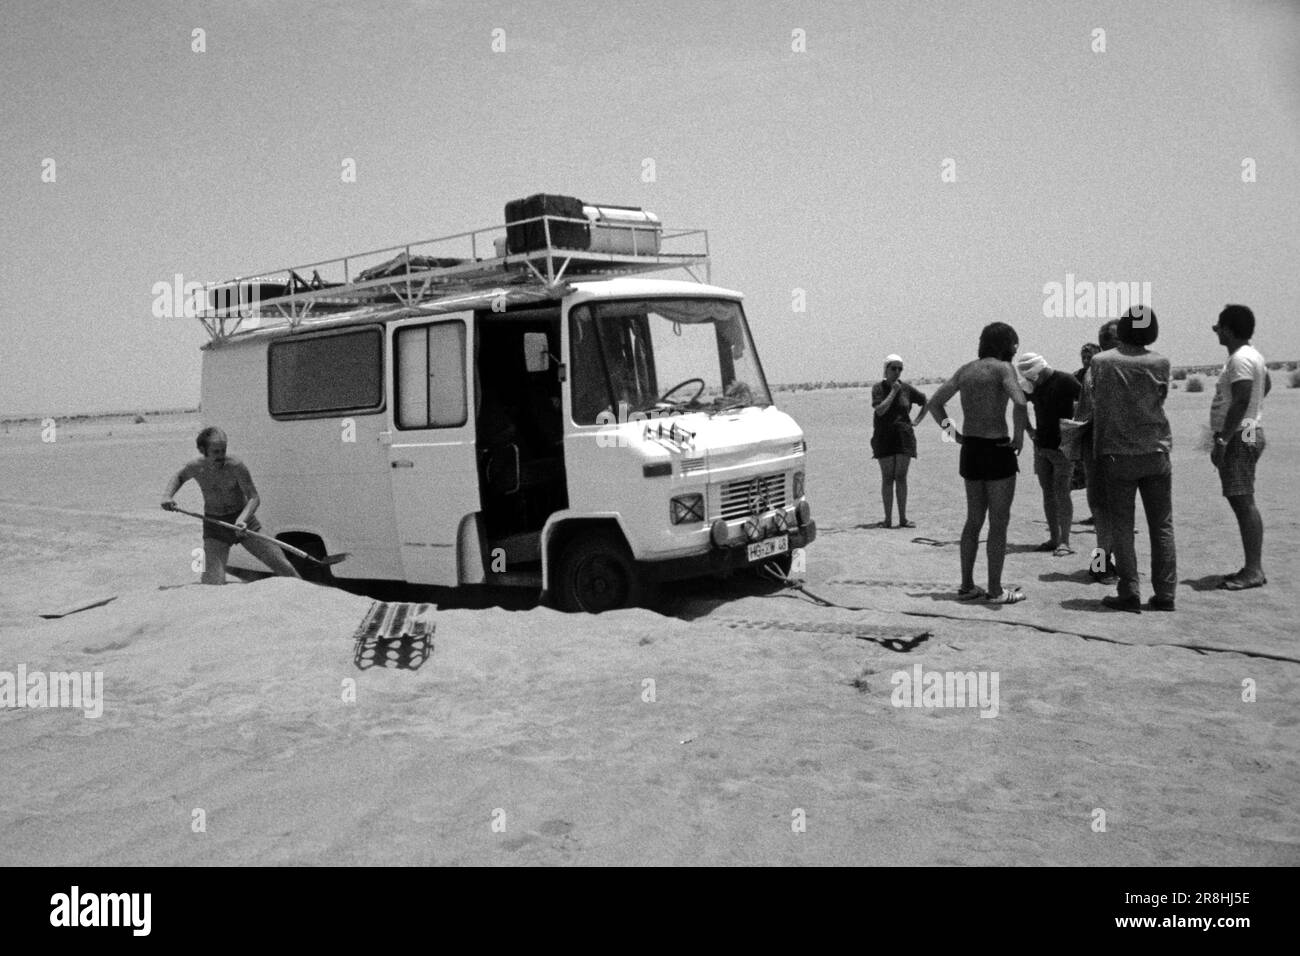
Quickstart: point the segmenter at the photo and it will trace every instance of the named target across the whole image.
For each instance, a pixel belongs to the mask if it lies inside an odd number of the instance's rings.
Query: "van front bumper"
[[[698,554],[657,561],[637,561],[637,569],[647,581],[667,581],[712,575],[744,568],[761,566],[765,561],[751,562],[747,559],[747,543],[728,547],[710,546],[709,550]],[[810,520],[802,526],[788,530],[789,550],[787,555],[795,549],[805,547],[816,538],[816,522]]]

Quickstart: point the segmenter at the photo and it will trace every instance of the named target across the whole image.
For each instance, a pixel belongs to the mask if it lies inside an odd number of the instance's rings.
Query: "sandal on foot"
[[[902,528],[916,528],[916,523],[910,520],[906,520],[901,522],[897,527]]]
[[[1062,545],[1057,547],[1053,553],[1053,557],[1063,557],[1073,555],[1077,553],[1074,549],[1067,545]]]
[[[1019,603],[1026,600],[1026,594],[1018,587],[1014,588],[1004,588],[1001,594],[996,597],[986,595],[985,599],[986,603],[993,605],[1002,605]]]
[[[1245,581],[1236,577],[1226,577],[1222,583],[1218,586],[1218,589],[1233,591],[1237,591],[1261,587],[1267,584],[1267,577],[1262,577],[1255,581]]]
[[[957,595],[959,601],[970,601],[980,599],[986,597],[987,593],[981,588],[975,585],[970,585],[972,586],[959,588]]]
[[[885,521],[883,520],[867,527],[873,528],[877,528],[886,529],[894,527],[891,521]]]

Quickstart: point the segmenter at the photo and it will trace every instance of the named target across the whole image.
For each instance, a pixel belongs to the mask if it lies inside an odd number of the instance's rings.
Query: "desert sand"
[[[1212,393],[1170,395],[1180,581],[1177,613],[1129,615],[1100,608],[1104,588],[1084,582],[1091,533],[1076,526],[1076,558],[1032,552],[1046,532],[1029,454],[1022,459],[1005,580],[1026,589],[1027,603],[998,609],[955,602],[963,505],[956,450],[927,422],[911,477],[911,530],[859,528],[881,518],[866,391],[849,390],[778,395],[805,428],[810,446],[809,493],[821,535],[808,551],[807,589],[855,612],[730,579],[669,587],[656,608],[574,617],[550,609],[438,608],[433,653],[418,670],[355,667],[353,635],[370,605],[369,597],[280,578],[204,588],[191,564],[198,524],[157,508],[166,477],[191,455],[198,416],[70,423],[46,444],[36,423],[11,425],[0,441],[0,671],[103,671],[103,716],[60,707],[1,710],[0,864],[998,864],[1300,864],[1300,685],[1295,606],[1300,510],[1293,477],[1300,462],[1300,391],[1281,387],[1268,399],[1258,497],[1265,519],[1267,588],[1234,594],[1213,590],[1218,575],[1241,566],[1239,537],[1212,467],[1194,445]],[[919,664],[927,671],[997,672],[1000,700],[994,719],[971,708],[894,707],[891,676]],[[114,602],[54,621],[37,613],[112,595]],[[181,507],[200,506],[197,489],[185,488]],[[1139,517],[1139,560],[1149,560]]]

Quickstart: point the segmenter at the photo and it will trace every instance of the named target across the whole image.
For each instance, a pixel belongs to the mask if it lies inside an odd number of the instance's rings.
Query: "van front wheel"
[[[559,606],[564,610],[594,613],[634,606],[642,599],[642,592],[634,561],[626,546],[618,536],[608,532],[595,532],[574,538],[566,547],[559,562],[557,596]]]

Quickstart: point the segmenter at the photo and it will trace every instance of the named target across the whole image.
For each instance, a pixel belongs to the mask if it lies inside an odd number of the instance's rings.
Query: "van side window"
[[[395,366],[396,424],[399,429],[415,429],[457,427],[467,422],[467,398],[465,364],[466,328],[464,321],[452,321],[400,328],[395,335]]]
[[[347,412],[378,411],[383,405],[382,346],[383,334],[377,327],[328,334],[285,338],[270,343],[268,354],[269,407],[272,417],[331,415]]]

